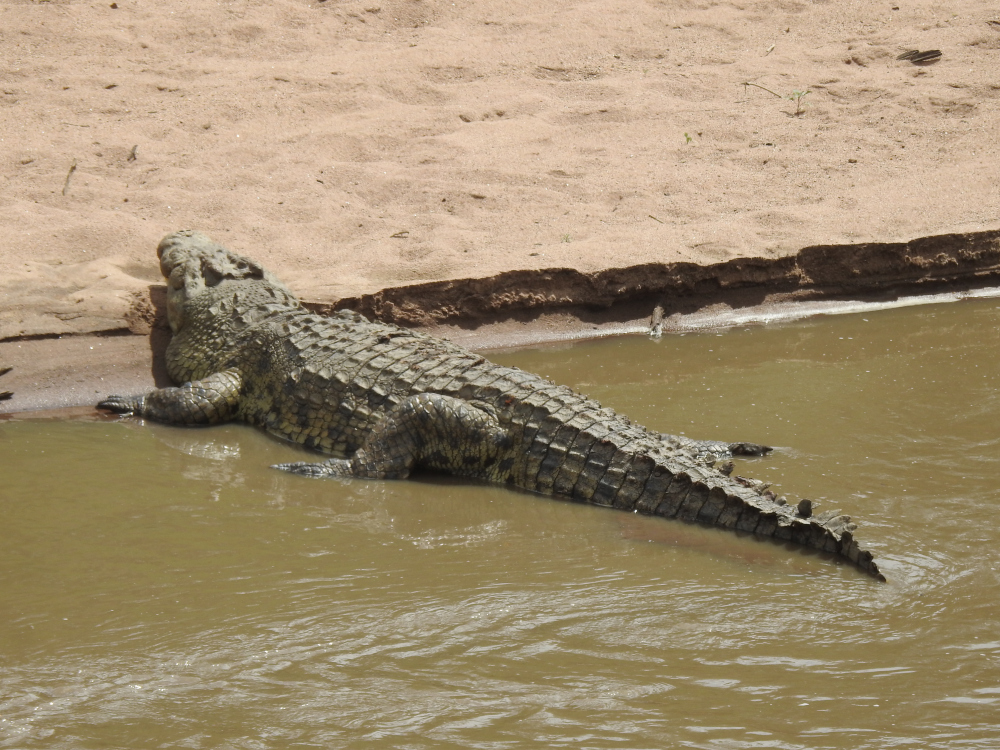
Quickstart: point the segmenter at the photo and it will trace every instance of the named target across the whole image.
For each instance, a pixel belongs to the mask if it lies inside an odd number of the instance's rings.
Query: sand
[[[153,249],[161,236],[191,227],[259,260],[309,301],[324,305],[405,285],[488,278],[512,271],[568,269],[584,274],[651,264],[722,264],[737,258],[782,259],[813,245],[902,242],[930,235],[1000,229],[1000,10],[985,1],[775,2],[444,2],[437,0],[299,0],[142,3],[21,0],[0,5],[0,171],[0,362],[17,366],[2,383],[35,407],[52,401],[31,392],[35,367],[90,366],[97,380],[116,363],[108,354],[71,356],[58,346],[24,357],[11,351],[38,338],[131,330],[144,335],[113,354],[149,350],[149,328],[135,322],[135,309],[160,282]],[[939,61],[920,65],[896,57],[907,50],[941,49]]]

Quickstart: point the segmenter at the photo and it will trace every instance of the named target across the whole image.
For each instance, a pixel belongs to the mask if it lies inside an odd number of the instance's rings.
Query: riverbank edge
[[[780,258],[738,258],[714,264],[679,263],[645,264],[586,273],[568,268],[506,272],[492,276],[387,288],[372,294],[332,301],[303,300],[303,305],[322,315],[350,308],[372,319],[420,329],[481,351],[612,335],[646,332],[656,335],[705,328],[718,328],[856,310],[865,305],[885,306],[1000,294],[1000,247],[1000,229],[976,232],[922,237],[907,242],[812,246]],[[134,394],[169,384],[162,361],[169,334],[165,311],[165,285],[153,283],[144,294],[136,295],[121,327],[83,334],[15,337],[0,341],[0,365],[13,368],[0,379],[0,392],[11,391],[14,396],[0,402],[0,415],[90,406],[109,393]]]

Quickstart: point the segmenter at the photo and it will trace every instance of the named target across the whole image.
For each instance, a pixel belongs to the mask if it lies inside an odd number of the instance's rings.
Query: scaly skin
[[[705,523],[805,545],[845,558],[883,581],[871,554],[858,547],[849,518],[832,512],[813,516],[809,500],[791,507],[758,482],[730,476],[731,464],[714,469],[715,460],[735,455],[761,455],[771,449],[751,444],[699,441],[651,432],[565,387],[517,369],[498,366],[454,344],[396,326],[370,322],[351,311],[325,317],[309,313],[281,283],[254,262],[229,251],[200,234],[186,231],[166,236],[158,248],[161,269],[168,280],[168,315],[174,335],[167,349],[167,370],[179,387],[155,390],[140,398],[110,396],[99,407],[174,424],[214,424],[236,419],[262,427],[275,435],[333,457],[320,462],[286,464],[276,467],[307,476],[405,478],[417,466],[600,505]]]

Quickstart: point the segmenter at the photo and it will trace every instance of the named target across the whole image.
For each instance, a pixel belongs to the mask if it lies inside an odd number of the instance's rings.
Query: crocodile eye
[[[205,267],[202,274],[206,285],[209,287],[213,287],[218,285],[223,280],[224,276],[215,269],[211,267]]]

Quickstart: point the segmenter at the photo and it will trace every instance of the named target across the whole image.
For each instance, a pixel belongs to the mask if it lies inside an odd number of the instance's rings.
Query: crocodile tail
[[[728,476],[708,465],[702,466],[673,458],[664,458],[615,450],[603,474],[595,481],[577,481],[571,496],[591,503],[721,527],[809,547],[843,558],[880,581],[885,580],[870,551],[863,549],[854,538],[855,525],[848,516],[833,512],[814,515],[810,501],[805,500],[794,506],[774,496],[763,482]]]
[[[729,476],[730,464],[717,469],[701,451],[726,455],[768,452],[766,447],[743,443],[698,442],[651,432],[569,389],[508,369],[505,382],[490,381],[490,391],[479,384],[467,394],[461,391],[456,395],[491,403],[499,413],[505,413],[511,433],[512,455],[494,465],[487,477],[499,482],[507,482],[537,492],[620,509],[708,524],[814,548],[843,558],[879,580],[885,580],[869,551],[862,549],[854,539],[851,518],[835,513],[813,514],[810,501],[805,500],[793,507],[771,493],[763,482]],[[530,390],[531,398],[512,399],[505,394]],[[530,389],[522,384],[528,378]]]

